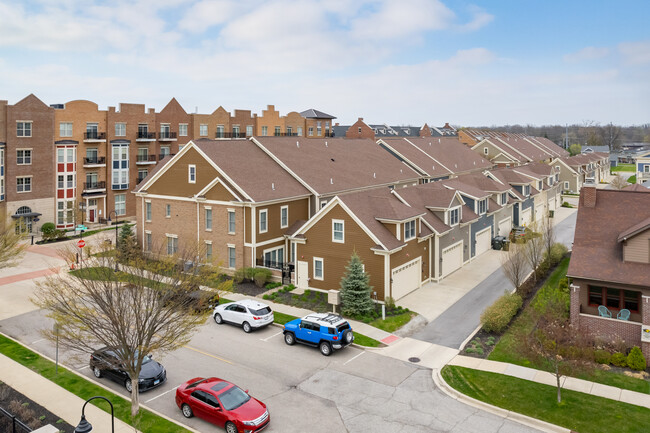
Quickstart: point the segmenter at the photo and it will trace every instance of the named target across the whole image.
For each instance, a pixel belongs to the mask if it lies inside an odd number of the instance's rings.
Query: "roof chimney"
[[[596,206],[596,187],[595,183],[591,181],[588,181],[583,184],[580,195],[582,200],[582,205],[586,207],[593,208]]]
[[[450,123],[445,123],[444,127],[442,128],[449,129],[451,128],[449,124]]]

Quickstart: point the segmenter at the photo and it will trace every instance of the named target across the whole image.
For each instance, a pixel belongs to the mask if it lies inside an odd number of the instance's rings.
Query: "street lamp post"
[[[118,216],[117,211],[113,210],[109,212],[109,214],[108,221],[111,222],[111,215],[114,214],[116,219],[115,224],[115,250],[116,254],[115,259],[115,270],[117,273],[118,269],[118,264],[117,260],[118,246]]]
[[[92,431],[92,425],[86,420],[84,411],[87,404],[94,399],[102,399],[108,402],[111,408],[111,421],[112,433],[115,433],[114,426],[114,410],[113,405],[110,400],[102,396],[94,396],[87,400],[84,404],[82,408],[82,412],[81,419],[77,427],[75,428],[74,433],[88,433]]]

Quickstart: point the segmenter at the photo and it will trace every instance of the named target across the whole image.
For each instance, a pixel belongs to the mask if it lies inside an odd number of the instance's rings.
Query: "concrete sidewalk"
[[[555,374],[512,364],[464,356],[460,355],[453,358],[448,364],[458,366],[489,372],[497,373],[552,386],[557,386]],[[561,377],[560,383],[562,388],[619,401],[630,404],[643,407],[650,408],[650,394],[646,394],[627,390],[571,377]]]
[[[73,426],[77,426],[81,418],[81,411],[85,401],[49,380],[5,356],[0,353],[0,380],[35,402],[44,407]],[[110,412],[106,412],[92,404],[88,404],[85,409],[86,418],[93,426],[93,432],[104,433],[111,433],[111,417]],[[134,428],[115,417],[115,433],[130,433],[139,432]]]

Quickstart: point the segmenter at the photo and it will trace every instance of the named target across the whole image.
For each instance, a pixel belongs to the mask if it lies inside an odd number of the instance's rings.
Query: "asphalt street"
[[[451,348],[458,349],[463,343],[476,329],[480,323],[480,316],[483,311],[507,291],[513,291],[514,287],[504,274],[502,268],[499,268],[465,295],[439,316],[410,337]],[[575,212],[555,226],[555,240],[564,244],[571,250],[574,235],[577,212]]]

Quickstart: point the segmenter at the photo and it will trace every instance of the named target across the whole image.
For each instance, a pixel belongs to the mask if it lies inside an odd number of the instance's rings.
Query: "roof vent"
[[[326,140],[325,142],[325,146],[328,147],[328,144]]]
[[[432,144],[433,143],[429,142],[429,146],[432,146]]]
[[[297,140],[296,145],[299,149],[299,141],[298,142]]]
[[[333,178],[330,178],[330,184],[333,184]]]
[[[400,169],[400,173],[403,173],[403,169]]]
[[[457,164],[453,164],[455,165],[455,168],[457,168]]]
[[[432,170],[435,170],[435,166],[432,166]]]
[[[272,183],[272,190],[275,190],[275,185],[276,184]]]
[[[335,162],[335,159],[334,158],[330,158],[332,162]]]
[[[439,137],[438,140],[439,144],[441,141],[441,139]]]
[[[373,173],[373,178],[376,178],[376,172]]]

